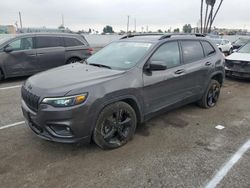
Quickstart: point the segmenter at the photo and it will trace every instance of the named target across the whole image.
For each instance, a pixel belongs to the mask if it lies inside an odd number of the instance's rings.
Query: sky
[[[88,30],[89,28],[101,31],[105,25],[111,25],[116,32],[122,30],[126,31],[127,20],[127,16],[130,15],[130,30],[134,30],[136,21],[137,31],[141,31],[143,26],[144,32],[148,25],[148,30],[155,31],[159,29],[164,31],[169,29],[180,28],[185,24],[190,24],[194,27],[196,27],[200,16],[200,0],[116,0],[0,0],[0,25],[5,25],[14,24],[17,20],[19,24],[18,12],[21,11],[22,17],[23,27],[38,27],[57,28],[62,22],[62,14],[64,18],[64,25],[74,31],[83,30],[81,29]],[[229,28],[248,29],[250,32],[250,9],[249,0],[224,0],[222,6],[214,23],[214,26],[221,28]],[[216,0],[218,5],[220,0]]]

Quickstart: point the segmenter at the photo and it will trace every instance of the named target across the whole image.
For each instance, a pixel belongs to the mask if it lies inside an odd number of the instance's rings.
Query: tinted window
[[[9,45],[13,50],[14,51],[25,50],[32,49],[33,47],[33,39],[31,38],[21,38],[23,39],[19,39],[14,41],[9,44]]]
[[[59,37],[52,37],[42,36],[38,36],[40,37],[36,37],[36,48],[41,48],[56,47],[62,46],[61,43],[61,38]]]
[[[75,38],[64,38],[65,44],[66,47],[75,46],[79,46],[84,45],[82,42]]]
[[[215,53],[215,49],[213,48],[211,44],[205,41],[202,41],[203,49],[204,47],[205,56],[209,56]]]
[[[159,47],[155,53],[153,55],[150,60],[153,61],[157,62],[158,61],[160,63],[164,63],[167,67],[168,68],[174,67],[179,65],[180,63],[180,54],[178,44],[177,42],[168,42]]]
[[[240,49],[238,52],[243,53],[250,53],[250,43],[247,43],[246,45],[241,48]]]
[[[184,63],[190,63],[200,60],[204,58],[203,50],[201,45],[199,41],[182,41],[182,47]]]

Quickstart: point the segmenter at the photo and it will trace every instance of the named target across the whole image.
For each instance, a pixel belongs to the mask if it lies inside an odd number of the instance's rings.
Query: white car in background
[[[226,57],[225,62],[225,67],[226,75],[230,77],[230,76],[234,77],[245,78],[250,78],[250,42],[246,44],[238,50],[230,55]]]
[[[224,53],[231,54],[233,51],[233,47],[230,41],[225,39],[213,39],[213,40],[217,46],[220,50],[220,51]]]

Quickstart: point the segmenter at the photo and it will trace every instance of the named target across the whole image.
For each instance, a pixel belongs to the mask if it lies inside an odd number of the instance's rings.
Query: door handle
[[[206,66],[210,66],[211,64],[211,62],[206,62],[205,64]]]
[[[45,53],[37,53],[38,56],[40,56],[44,54]]]
[[[177,75],[184,73],[184,69],[179,69],[181,70],[177,70],[175,73],[175,74],[179,74]]]

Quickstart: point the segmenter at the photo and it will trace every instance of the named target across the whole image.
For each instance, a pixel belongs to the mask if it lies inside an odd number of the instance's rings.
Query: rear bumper
[[[91,136],[91,122],[88,122],[87,116],[88,110],[84,108],[84,106],[75,107],[59,109],[48,105],[40,105],[40,106],[37,112],[32,111],[25,103],[22,99],[22,111],[25,118],[26,123],[37,136],[43,139],[56,142],[65,143],[72,143],[81,142],[86,143],[90,142]]]

